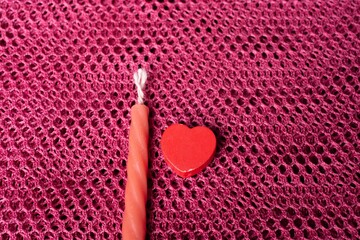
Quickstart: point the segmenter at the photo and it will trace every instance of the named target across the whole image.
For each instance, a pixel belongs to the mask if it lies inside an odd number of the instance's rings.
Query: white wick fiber
[[[144,100],[144,94],[143,90],[147,79],[147,74],[145,70],[141,68],[139,68],[137,72],[134,73],[134,81],[137,88],[138,100],[137,100],[139,104],[143,104]]]

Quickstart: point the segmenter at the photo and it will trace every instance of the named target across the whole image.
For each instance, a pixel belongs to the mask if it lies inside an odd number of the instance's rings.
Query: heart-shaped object
[[[201,126],[195,127],[191,129],[184,125],[180,124],[173,124],[164,131],[161,141],[161,147],[165,160],[175,173],[184,178],[193,176],[198,173],[207,166],[207,165],[212,159],[214,155],[216,147],[216,138],[213,132],[209,128]]]

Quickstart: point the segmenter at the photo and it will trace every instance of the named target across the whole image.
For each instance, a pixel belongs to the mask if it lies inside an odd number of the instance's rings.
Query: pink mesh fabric
[[[149,76],[146,92],[147,104],[151,110],[148,218],[148,239],[231,239],[315,238],[352,239],[360,238],[360,145],[360,103],[359,71],[360,1],[312,1],[266,2],[181,0],[135,1],[105,0],[101,1],[67,0],[48,1],[42,0],[26,1],[0,0],[0,239],[120,239],[126,177],[127,140],[129,125],[129,109],[137,99],[132,77],[139,64],[147,69]],[[168,125],[179,122],[190,126],[203,125],[210,127],[219,139],[215,160],[202,172],[190,179],[182,179],[173,174],[164,161],[159,146],[161,134]]]

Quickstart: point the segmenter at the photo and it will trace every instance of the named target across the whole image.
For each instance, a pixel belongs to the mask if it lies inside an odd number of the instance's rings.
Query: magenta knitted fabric
[[[147,239],[290,239],[359,239],[360,233],[360,1],[265,1],[261,2],[193,0],[131,0],[32,0],[0,0],[0,239],[120,239],[126,180],[126,165],[130,116],[129,110],[137,98],[132,76],[140,63],[149,73],[145,99],[150,109],[149,186]],[[205,125],[215,132],[218,142],[215,158],[206,169],[194,177],[183,179],[175,175],[165,163],[159,145],[162,133],[171,123],[183,123],[189,126]]]

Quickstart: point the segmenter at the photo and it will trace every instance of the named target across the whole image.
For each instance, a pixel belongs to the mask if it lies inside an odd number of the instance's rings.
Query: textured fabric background
[[[150,121],[151,130],[150,147],[148,217],[148,239],[254,239],[261,238],[330,239],[360,239],[360,130],[360,56],[360,1],[268,1],[264,2],[184,0],[132,1],[109,0],[97,1],[78,0],[36,1],[0,0],[0,238],[6,239],[120,239],[126,177],[127,141],[130,117],[129,109],[137,99],[132,76],[140,63],[150,73],[146,93],[147,105],[151,108]],[[160,135],[169,124],[179,122],[191,126],[206,125],[216,133],[218,144],[215,159],[203,172],[189,179],[182,179],[173,174],[165,163],[159,147]]]

